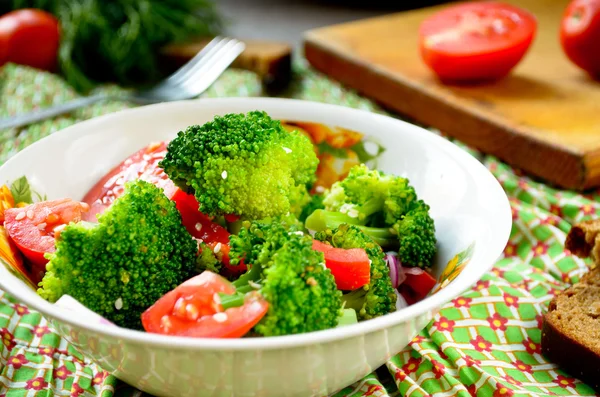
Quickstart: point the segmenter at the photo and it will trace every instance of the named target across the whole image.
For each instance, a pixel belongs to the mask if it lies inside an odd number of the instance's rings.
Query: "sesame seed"
[[[286,147],[283,147],[283,150],[288,154],[292,152],[292,150]]]
[[[63,229],[64,230],[66,226],[65,224],[62,224],[57,226],[52,230],[56,233],[60,233]]]
[[[217,304],[221,304],[221,300],[219,295],[218,293],[214,293],[213,296],[213,301]]]
[[[295,231],[294,234],[301,236],[302,236],[305,234],[301,231]]]
[[[213,315],[214,320],[220,323],[227,321],[228,317],[226,313],[222,312],[220,312]]]
[[[221,175],[223,179],[227,179],[228,173],[227,175],[227,171],[224,170],[221,174]]]
[[[41,223],[36,227],[40,230],[44,230],[46,228],[47,224],[43,222]]]
[[[316,280],[312,277],[310,277],[306,280],[306,284],[310,285],[311,286],[316,286],[318,284]]]
[[[216,254],[220,252],[222,244],[221,243],[217,243],[214,248],[213,252]]]
[[[18,221],[24,219],[26,215],[26,213],[24,212],[20,212],[16,215],[15,220],[17,220]]]
[[[357,210],[356,209],[352,209],[347,212],[347,215],[353,218],[357,218],[359,214]]]
[[[34,210],[28,210],[26,213],[27,218],[31,220],[31,218],[32,220],[34,215],[33,211]]]
[[[321,186],[317,186],[316,185],[315,190],[318,193],[322,193],[326,190],[325,187]]]
[[[166,315],[161,318],[161,326],[165,331],[169,331],[172,325],[168,315]]]
[[[116,310],[121,310],[123,307],[123,300],[120,298],[118,298],[115,302],[115,306]]]
[[[251,280],[247,282],[252,288],[256,289],[260,289],[261,287],[261,285],[260,284],[255,282]]]
[[[195,228],[197,231],[201,231],[202,227],[202,224],[201,223],[197,223],[195,224]]]
[[[195,305],[191,304],[187,304],[186,308],[185,308],[187,316],[188,319],[193,321],[198,319],[199,317],[199,313],[198,309]]]

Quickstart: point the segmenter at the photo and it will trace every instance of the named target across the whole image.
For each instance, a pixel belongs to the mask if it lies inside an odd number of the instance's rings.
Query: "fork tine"
[[[214,82],[244,50],[245,46],[243,42],[238,42],[221,56],[200,76],[194,81],[192,81],[188,90],[194,97],[204,92],[207,88],[211,86]]]
[[[191,59],[182,66],[165,80],[174,83],[178,81],[182,77],[191,70],[207,56],[208,56],[215,47],[222,43],[225,39],[219,36],[214,38],[204,47]]]
[[[181,82],[181,85],[194,92],[200,93],[206,89],[243,51],[245,47],[244,43],[234,39],[232,39],[211,57],[206,59],[206,62],[193,70],[193,72],[188,75],[186,80]],[[204,88],[198,88],[203,86],[207,86]]]

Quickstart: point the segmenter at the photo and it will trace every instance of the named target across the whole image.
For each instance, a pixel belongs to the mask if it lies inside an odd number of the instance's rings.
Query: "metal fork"
[[[113,95],[101,94],[80,98],[61,105],[53,106],[42,110],[0,120],[0,130],[11,128],[21,127],[79,109],[101,101],[115,99],[130,101],[139,104],[147,104],[187,99],[195,97],[204,92],[227,68],[245,49],[245,43],[231,38],[216,37],[188,62],[171,75],[156,85],[148,89],[134,91],[125,95]]]

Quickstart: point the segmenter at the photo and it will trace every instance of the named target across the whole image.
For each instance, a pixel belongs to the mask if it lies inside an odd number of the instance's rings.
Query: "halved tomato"
[[[57,200],[40,202],[21,208],[7,209],[4,214],[6,231],[17,247],[32,264],[35,278],[45,271],[45,266],[48,261],[44,257],[44,253],[55,252],[55,237],[63,227],[71,222],[79,222],[84,214],[90,209],[86,203],[77,202],[67,198]]]
[[[199,205],[194,196],[186,193],[178,188],[171,198],[175,203],[177,208],[181,214],[183,223],[190,234],[194,237],[202,240],[208,244],[215,243],[229,244],[229,239],[230,233],[222,226],[215,222],[208,216],[198,211]]]
[[[523,57],[533,41],[537,27],[536,18],[529,12],[516,6],[498,2],[469,2],[448,7],[424,20],[419,28],[419,46],[421,55],[425,63],[444,81],[455,82],[495,80],[504,77]]]
[[[560,36],[561,44],[564,51],[567,56],[573,63],[589,73],[594,78],[600,80],[600,52],[598,49],[598,43],[600,40],[600,0],[573,0],[566,9],[563,15],[561,23]]]
[[[323,252],[325,259],[325,265],[331,272],[335,279],[336,283],[338,289],[348,291],[354,290],[370,283],[370,266],[371,262],[365,250],[358,248],[348,249],[336,248],[330,245],[313,239],[313,250]]]
[[[162,169],[158,167],[158,163],[163,159],[166,153],[168,142],[159,142],[150,144],[129,157],[107,174],[90,189],[82,201],[90,205],[90,210],[85,216],[85,220],[91,222],[97,222],[97,215],[102,213],[105,209],[109,207],[116,198],[123,194],[124,190],[124,183],[138,179],[152,183],[163,189],[168,198],[172,198],[178,189]]]
[[[218,293],[232,294],[236,291],[231,283],[224,278],[210,271],[206,271],[190,279],[162,297],[152,306],[142,314],[142,325],[147,332],[171,335],[194,337],[219,338],[235,338],[243,336],[258,323],[267,312],[268,304],[260,294],[256,293],[247,294],[243,305],[223,310],[218,299]]]

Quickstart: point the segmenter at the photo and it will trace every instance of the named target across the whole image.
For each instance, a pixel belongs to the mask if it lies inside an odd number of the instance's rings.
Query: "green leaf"
[[[16,204],[22,202],[28,203],[33,203],[32,196],[30,186],[26,176],[22,176],[11,184],[10,190]]]

